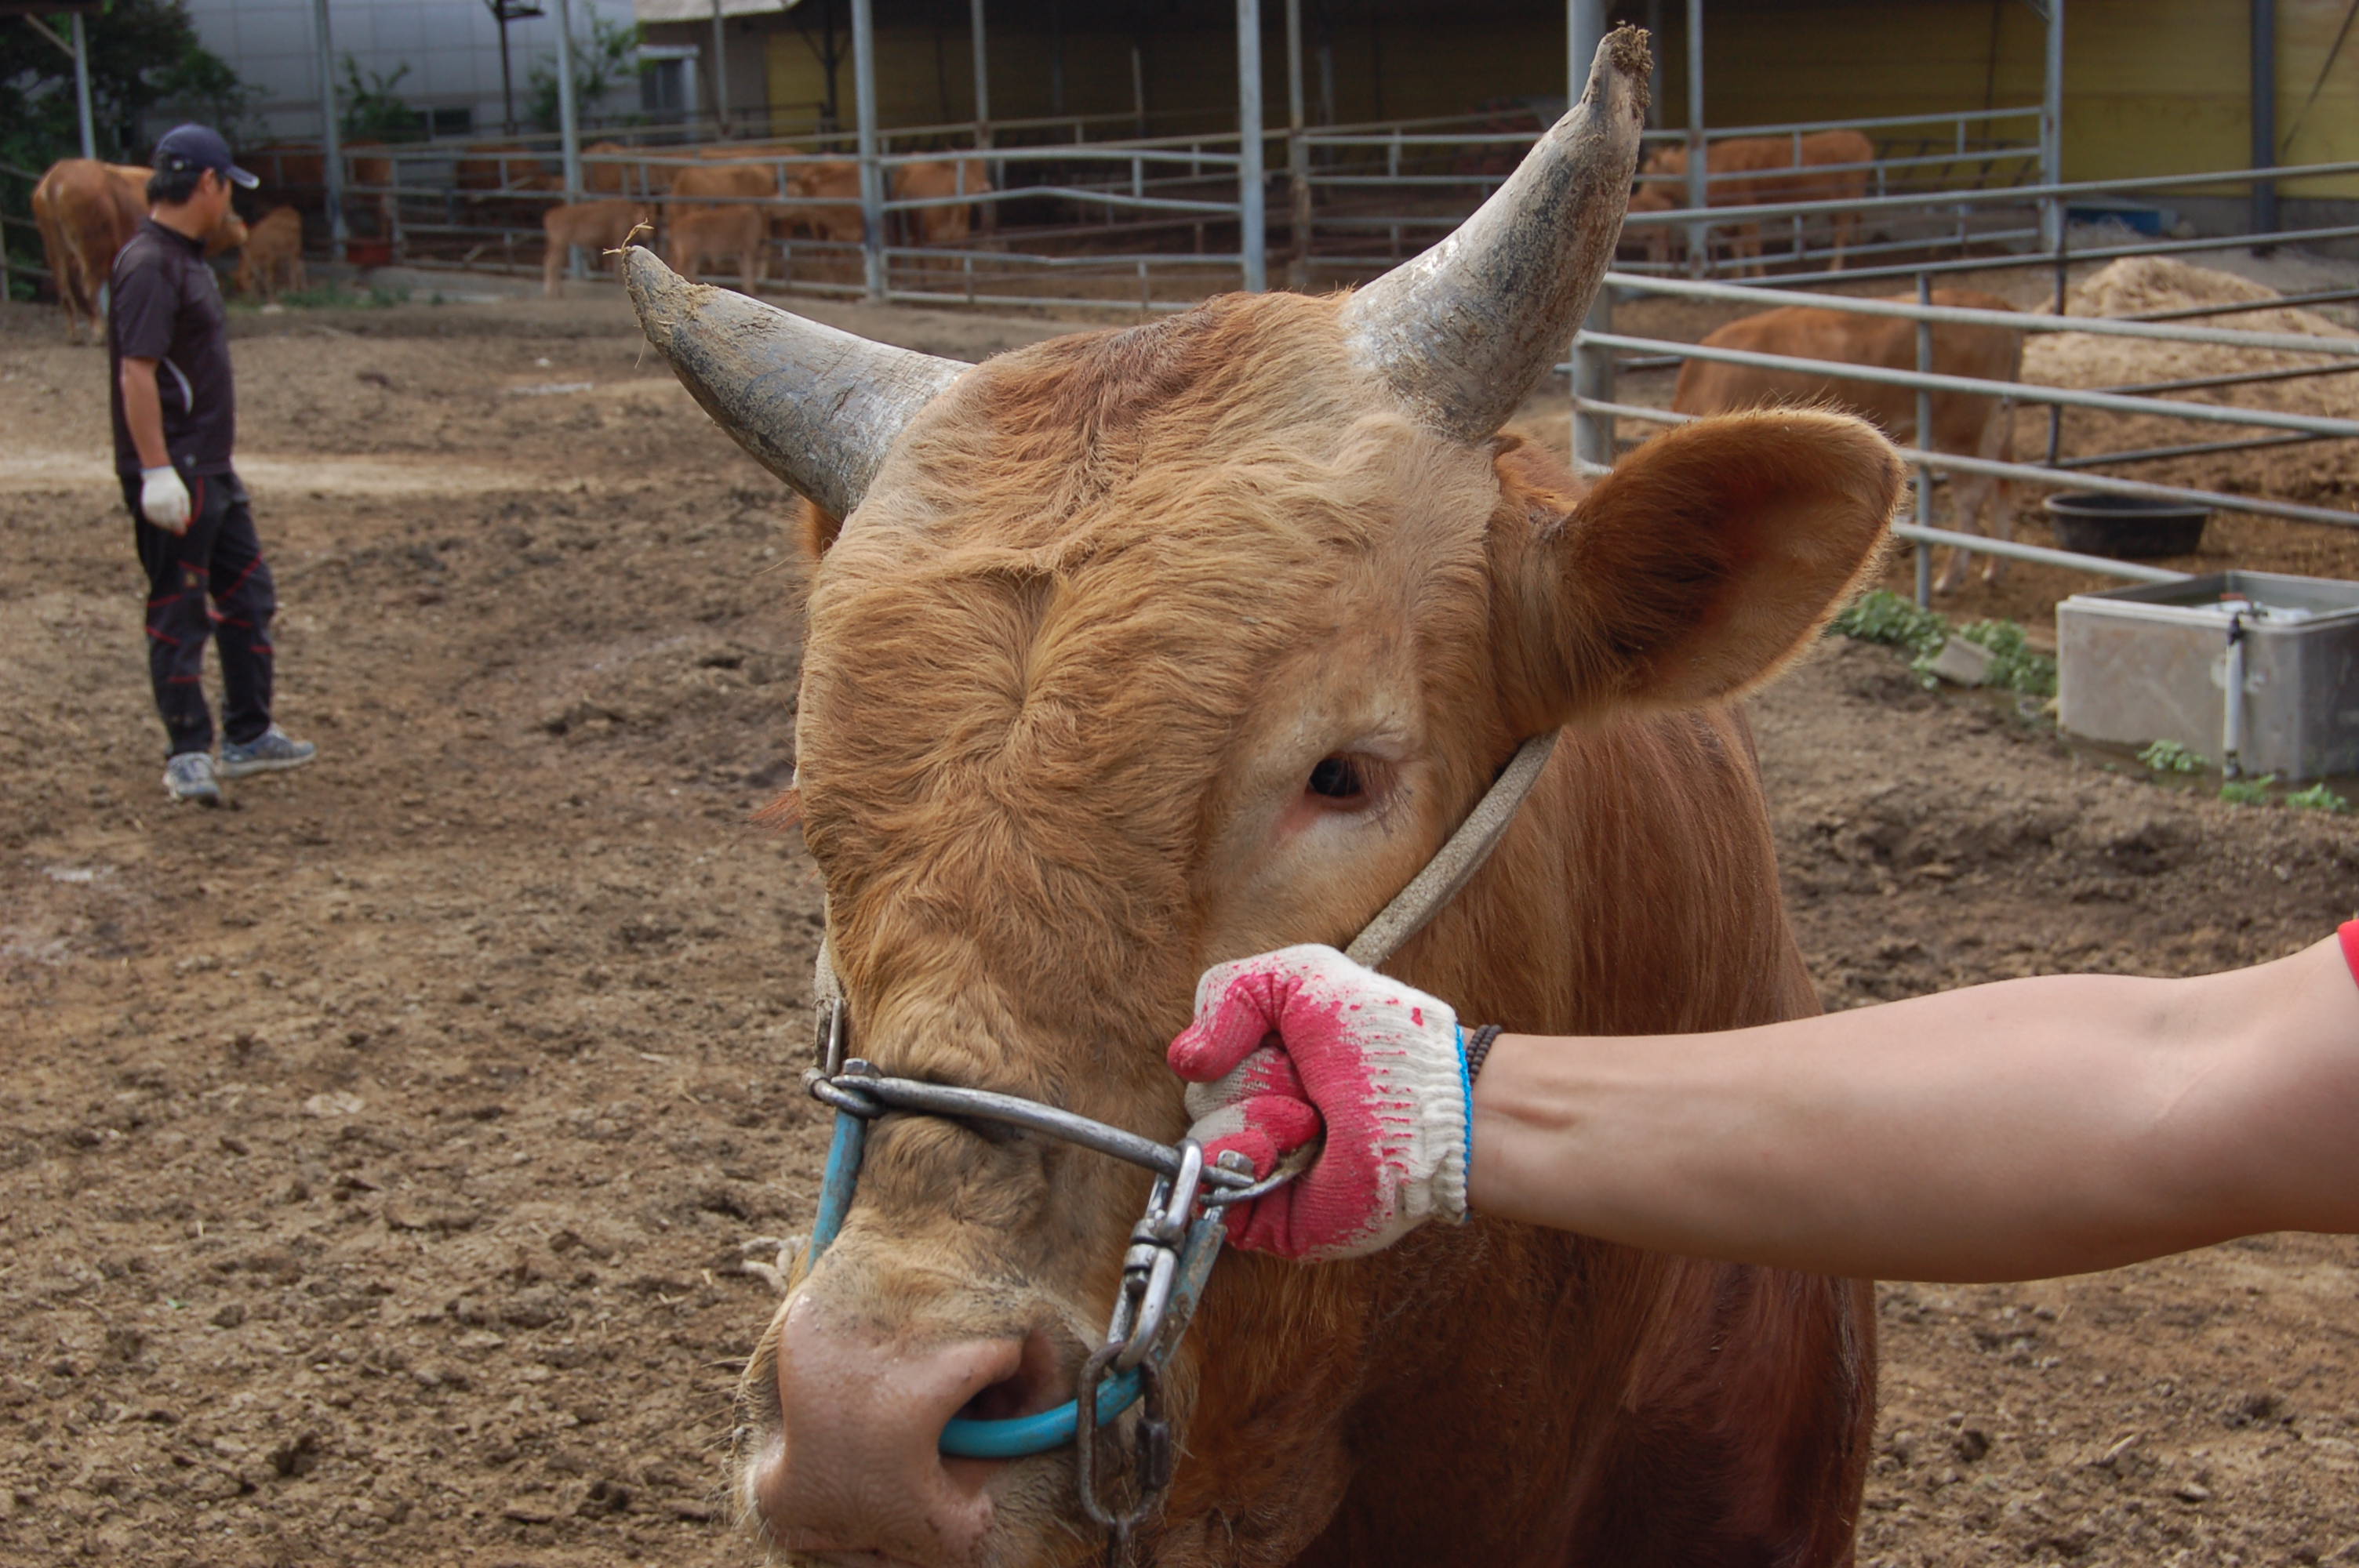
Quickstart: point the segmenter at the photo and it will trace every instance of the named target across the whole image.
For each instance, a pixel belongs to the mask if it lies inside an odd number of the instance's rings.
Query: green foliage
[[[107,161],[142,162],[147,149],[136,141],[141,114],[158,105],[177,104],[189,118],[203,120],[236,143],[252,98],[227,63],[202,48],[180,0],[116,0],[103,13],[86,17],[96,150]],[[81,154],[71,58],[26,21],[0,17],[0,162],[31,171],[30,177],[0,176],[0,212],[27,220],[32,180],[56,160]],[[67,33],[68,17],[44,17],[61,37]],[[11,244],[28,243],[11,233]]]
[[[1832,630],[1850,638],[1899,647],[1912,655],[1912,668],[1929,688],[1935,684],[1928,665],[1951,634],[1984,647],[1994,655],[1987,684],[2037,699],[2052,697],[2057,690],[2055,660],[2032,649],[2020,624],[2005,621],[1975,621],[1951,630],[1940,612],[1918,607],[1908,597],[1877,589],[1853,601],[1835,617]]]
[[[2056,660],[2029,648],[2025,630],[2013,621],[1983,621],[1972,622],[1956,629],[1955,635],[1987,649],[1994,656],[1988,682],[2021,695],[2042,698],[2052,697],[2056,693]]]
[[[1875,589],[1855,600],[1836,615],[1832,629],[1852,639],[1901,647],[1914,655],[1928,656],[1939,651],[1947,635],[1946,622],[1938,612],[1919,608],[1908,598],[1883,589]]]
[[[2302,790],[2290,793],[2285,797],[2285,804],[2296,809],[2316,811],[2331,814],[2347,814],[2352,810],[2351,801],[2321,782]]]
[[[355,57],[347,52],[340,61],[344,82],[340,89],[340,124],[342,135],[349,140],[389,143],[426,139],[428,126],[425,116],[401,98],[397,91],[399,82],[409,73],[410,66],[405,61],[389,74],[371,70],[365,79]]]
[[[2271,773],[2257,779],[2223,782],[2218,797],[2225,803],[2241,806],[2265,806],[2269,804],[2268,790],[2277,782],[2277,775]]]
[[[591,16],[591,38],[586,45],[577,41],[573,47],[574,75],[577,112],[586,114],[625,80],[643,69],[635,57],[644,39],[640,24],[614,24],[593,11]],[[542,132],[560,129],[560,87],[553,56],[534,65],[529,74],[527,118]]]
[[[2185,774],[2201,772],[2210,766],[2208,759],[2174,741],[2158,740],[2152,742],[2137,754],[2137,760],[2150,771]]]

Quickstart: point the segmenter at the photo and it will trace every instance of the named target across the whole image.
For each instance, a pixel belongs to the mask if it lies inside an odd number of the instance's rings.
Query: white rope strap
[[[1480,870],[1511,826],[1517,810],[1545,769],[1560,733],[1551,730],[1526,741],[1474,808],[1419,873],[1355,937],[1345,955],[1366,968],[1379,968],[1445,906]]]

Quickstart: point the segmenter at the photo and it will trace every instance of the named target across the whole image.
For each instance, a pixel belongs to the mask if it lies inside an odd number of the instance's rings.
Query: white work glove
[[[178,535],[185,533],[190,518],[191,503],[187,487],[174,468],[168,465],[142,470],[141,513],[150,524]]]
[[[1266,1177],[1288,1155],[1324,1137],[1323,1147],[1304,1173],[1266,1196],[1226,1209],[1231,1240],[1248,1248],[1311,1261],[1347,1258],[1380,1250],[1428,1218],[1463,1218],[1471,1141],[1471,1091],[1459,1022],[1450,1006],[1320,946],[1299,946],[1210,968],[1199,982],[1195,1021],[1174,1040],[1167,1059],[1190,1086],[1186,1102],[1209,1158],[1236,1149]]]

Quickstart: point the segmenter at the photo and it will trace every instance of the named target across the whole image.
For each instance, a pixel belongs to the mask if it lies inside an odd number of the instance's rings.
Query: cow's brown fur
[[[760,207],[740,205],[676,209],[671,218],[667,259],[673,269],[693,280],[705,262],[733,257],[740,266],[744,291],[754,293],[764,274],[769,231]]]
[[[797,200],[786,207],[780,216],[784,224],[807,230],[816,239],[838,244],[859,244],[865,236],[865,224],[859,203],[861,194],[858,165],[851,160],[822,160],[793,167],[788,186]]]
[[[923,200],[986,192],[991,189],[987,161],[977,157],[960,159],[938,159],[897,166],[893,168],[892,195],[897,200]],[[907,214],[916,243],[925,245],[958,245],[971,234],[974,210],[972,203],[916,209]]]
[[[100,291],[108,284],[115,256],[148,211],[144,189],[152,173],[147,168],[71,157],[52,165],[35,186],[30,203],[54,286],[66,318],[69,342],[77,341],[86,329],[92,341],[100,341]],[[245,243],[247,228],[233,210],[206,239],[205,253],[210,257]]]
[[[289,205],[275,209],[252,225],[236,270],[235,282],[240,292],[249,295],[259,293],[266,300],[275,300],[281,287],[299,291],[308,287],[308,275],[302,256],[302,230],[299,211]]]
[[[588,264],[594,268],[611,264],[619,274],[621,248],[633,232],[652,222],[653,209],[644,202],[627,199],[610,199],[554,206],[544,214],[544,296],[557,297],[560,290],[560,277],[571,246],[581,246],[589,252]]]
[[[1910,387],[1836,376],[1697,360],[1683,364],[1671,406],[1675,411],[1703,416],[1779,405],[1834,406],[1866,419],[1897,441],[1917,445],[1917,393]],[[1905,370],[1917,368],[1916,325],[1912,321],[1811,307],[1787,307],[1739,319],[1701,340],[1709,346]],[[1946,391],[1932,394],[1930,449],[2004,461],[2012,458],[2013,406],[1998,397]],[[2006,328],[1945,322],[1933,325],[1931,367],[1939,374],[2006,382],[2020,381],[2024,333]],[[2013,535],[2012,486],[1987,475],[1960,474],[1951,481],[1951,520],[1955,528],[2006,540]],[[1931,292],[1938,306],[2003,311],[2015,308],[2000,297],[1974,290],[1941,288]],[[1961,585],[1970,564],[1969,552],[1951,549],[1937,586],[1943,592]],[[2004,575],[2005,557],[1989,556],[1985,578],[1995,582]],[[1891,299],[1914,303],[1914,295],[1896,295]]]
[[[1526,734],[1569,723],[1559,754],[1493,862],[1391,968],[1479,1018],[1537,1033],[1647,1032],[1735,1026],[1813,1011],[1816,999],[1783,917],[1765,810],[1742,718],[1721,703],[1788,658],[1874,558],[1899,479],[1887,446],[1852,420],[1802,412],[1748,416],[1672,431],[1591,492],[1530,445],[1462,446],[1412,425],[1346,351],[1335,299],[1230,296],[1166,322],[1050,341],[985,363],[937,399],[900,439],[848,526],[817,515],[794,800],[829,892],[830,933],[864,1054],[893,1071],[1035,1096],[1166,1139],[1187,1120],[1162,1053],[1206,964],[1298,940],[1343,941],[1415,872]],[[1424,1231],[1385,1256],[1313,1269],[1236,1254],[1223,1261],[1173,1372],[1185,1458],[1150,1552],[1163,1563],[1831,1564],[1847,1561],[1872,1415],[1872,1322],[1862,1285],[1667,1258],[1485,1220]],[[1070,1373],[1100,1331],[1144,1178],[1071,1147],[898,1117],[875,1124],[849,1226],[794,1299],[892,1347],[1047,1334]],[[1067,1563],[1089,1549],[1067,1454],[989,1470],[995,1515],[979,1563]],[[1385,756],[1386,789],[1369,810],[1288,828],[1310,766],[1335,749]],[[747,1373],[750,1431],[777,1423],[777,1321]],[[940,1561],[940,1550],[894,1524],[854,1544]],[[805,1547],[842,1520],[772,1521]]]

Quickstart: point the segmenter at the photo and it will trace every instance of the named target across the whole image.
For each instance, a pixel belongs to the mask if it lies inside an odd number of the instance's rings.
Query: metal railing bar
[[[1948,191],[1937,197],[1943,204],[1970,204],[2116,194],[2125,189],[2169,189],[2262,179],[2278,181],[2359,173],[2359,160],[2332,163],[2103,181],[2075,182]],[[1639,215],[1639,221],[1650,222],[1691,222],[1706,218],[1727,222],[1822,211],[1880,212],[1924,205],[1930,198],[1923,193],[1823,201],[1720,206]]]
[[[1754,168],[1712,169],[1707,159],[1706,181],[1792,178],[1814,178],[1822,175],[1937,165],[1948,166],[1961,163],[2037,159],[2038,148],[2026,145],[2001,149],[1988,149],[1901,156],[1860,162],[1821,164],[1784,164]],[[1641,173],[1633,178],[1636,184],[1661,184],[1683,190],[1688,182],[1686,173]]]
[[[2043,467],[1904,447],[1897,449],[1905,460],[1948,471],[1984,474],[2041,485],[2204,504],[2217,510],[2344,527],[2359,527],[2359,514],[2247,496],[2084,472],[2067,473]],[[1685,424],[1697,416],[1658,407],[1575,397],[1574,408],[1665,424]],[[1570,364],[1559,364],[1557,373],[1570,374]]]
[[[2325,338],[2288,333],[2242,332],[2232,329],[2179,327],[2106,317],[2070,317],[2031,312],[1998,311],[1782,289],[1700,280],[1644,276],[1609,270],[1605,285],[1632,291],[1772,305],[1800,304],[1851,313],[1995,327],[2038,332],[2071,332],[2343,357],[2359,356],[2359,338]]]
[[[1856,381],[2119,413],[2304,432],[2341,438],[2359,438],[2359,422],[2213,404],[2144,398],[2025,383],[1990,380],[1718,347],[1583,330],[1575,343],[1648,352],[1680,352],[1690,358],[1767,369],[1797,372],[1830,380]]]
[[[1954,546],[1974,552],[2137,581],[2161,583],[2188,580],[2189,574],[2114,558],[2092,556],[1936,527],[1894,523],[1889,526],[1896,536],[1912,543]]]
[[[2282,296],[2274,298],[2161,310],[2136,312],[2115,319],[2125,320],[2150,322],[2257,311],[2283,308],[2297,308],[2310,304],[2340,302],[2359,298],[2359,288],[2345,288]]]
[[[2137,395],[2293,380],[2336,374],[2359,373],[2359,365],[2321,365],[2244,373],[2113,386],[2096,389],[2122,395]]]
[[[2077,470],[2308,443],[2334,438],[2305,433],[2294,433],[2240,440],[2186,444],[2137,449],[2116,453],[2095,453],[2057,460],[2051,466],[2059,470]]]
[[[2053,268],[2057,260],[2052,252],[2042,250],[2028,254],[1988,255],[1951,260],[1803,274],[1784,274],[1765,281],[1775,287],[1878,280],[1895,277],[1912,277],[1920,272],[1936,275],[2035,267]],[[2279,245],[2359,237],[2359,224],[2340,227],[2240,235],[2179,242],[2157,242],[2140,245],[2075,250],[2069,254],[2072,263]],[[1977,235],[1976,243],[1994,243],[2013,238],[2038,238],[2038,230],[2020,230]],[[1648,222],[1661,214],[1641,215]]]
[[[1708,140],[1844,129],[1865,129],[1909,124],[1931,124],[2038,117],[2043,109],[2037,103],[2015,107],[1959,110],[1853,119],[1799,122],[1711,128],[1705,133]],[[1642,135],[1648,140],[1683,142],[1688,133],[1680,129],[1646,131]]]

